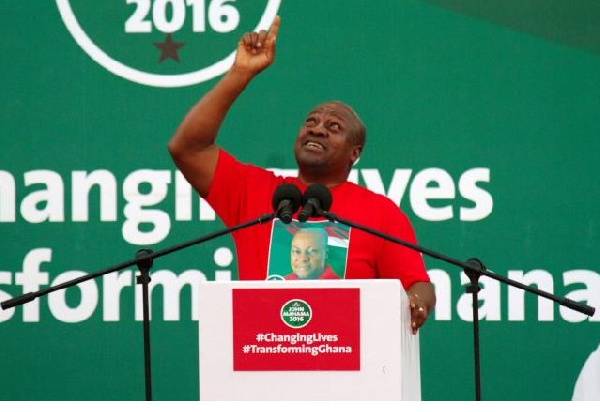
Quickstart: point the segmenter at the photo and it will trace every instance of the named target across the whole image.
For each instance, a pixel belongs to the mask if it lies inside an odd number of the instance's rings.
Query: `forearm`
[[[200,100],[187,114],[169,143],[169,150],[174,157],[203,150],[215,144],[219,128],[232,105],[249,83],[253,76],[233,68],[205,95]]]

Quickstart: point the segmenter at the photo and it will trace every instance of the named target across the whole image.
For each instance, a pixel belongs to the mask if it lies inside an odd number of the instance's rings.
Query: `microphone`
[[[284,183],[277,187],[273,195],[272,204],[276,216],[285,223],[288,224],[292,221],[292,216],[298,209],[302,201],[302,195],[299,188],[293,184],[289,183]]]
[[[306,222],[309,217],[317,216],[321,215],[322,211],[330,209],[332,202],[332,197],[328,188],[324,185],[316,182],[308,187],[302,199],[304,205],[298,216],[298,220],[301,222]]]

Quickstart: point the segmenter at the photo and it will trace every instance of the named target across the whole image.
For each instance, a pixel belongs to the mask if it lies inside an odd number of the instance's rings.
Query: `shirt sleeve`
[[[430,282],[421,253],[408,247],[389,241],[383,241],[377,261],[377,271],[383,278],[399,278],[405,290],[409,289],[415,282]],[[386,201],[383,213],[380,214],[384,220],[381,226],[385,228],[384,232],[395,238],[414,245],[417,243],[415,233],[409,220],[403,212],[391,201]]]
[[[209,204],[227,227],[234,226],[246,220],[256,218],[259,214],[268,212],[272,210],[271,201],[273,191],[280,181],[273,173],[263,168],[254,165],[242,163],[224,150],[220,149],[216,169],[206,199]]]

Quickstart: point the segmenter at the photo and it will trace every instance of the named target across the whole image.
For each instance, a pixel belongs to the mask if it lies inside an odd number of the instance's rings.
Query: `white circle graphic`
[[[65,25],[79,46],[96,62],[115,75],[140,84],[157,87],[181,87],[196,84],[213,78],[225,73],[231,66],[235,58],[235,50],[226,57],[205,68],[189,73],[173,75],[162,75],[145,72],[128,66],[112,58],[93,42],[79,24],[68,0],[56,0],[61,17]],[[268,30],[277,14],[281,0],[269,0],[255,31]]]

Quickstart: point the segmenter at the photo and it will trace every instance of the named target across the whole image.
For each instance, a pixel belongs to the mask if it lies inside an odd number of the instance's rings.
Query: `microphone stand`
[[[150,316],[148,284],[151,282],[150,274],[150,270],[153,264],[153,260],[146,257],[152,254],[152,250],[148,249],[140,249],[136,254],[136,258],[145,258],[137,263],[140,273],[135,282],[142,285],[143,317],[144,354],[145,385],[146,393],[146,400],[148,401],[152,400],[151,360],[150,339],[150,324],[149,320]]]
[[[316,212],[317,214],[324,217],[333,222],[338,222],[346,225],[366,232],[373,235],[420,252],[436,259],[442,260],[449,263],[462,268],[469,279],[471,283],[467,288],[467,292],[472,294],[475,371],[475,401],[481,401],[480,366],[479,335],[478,291],[480,290],[478,283],[480,276],[485,275],[497,280],[510,286],[524,290],[551,300],[559,304],[589,316],[593,316],[595,312],[595,308],[566,298],[557,296],[541,290],[532,288],[526,285],[505,277],[500,276],[488,271],[482,262],[476,258],[469,259],[465,262],[445,256],[437,252],[396,238],[381,232],[339,217],[334,214],[323,210],[317,203]]]
[[[154,259],[162,257],[185,248],[205,242],[250,226],[266,223],[277,217],[276,213],[262,214],[257,218],[232,227],[220,230],[208,235],[155,252],[149,249],[141,249],[136,254],[136,258],[114,265],[102,270],[82,276],[60,284],[33,292],[30,292],[3,302],[0,305],[4,310],[30,302],[40,297],[61,289],[65,289],[91,279],[114,272],[118,271],[133,265],[137,265],[140,271],[140,275],[135,282],[142,285],[143,303],[144,360],[145,370],[145,384],[146,400],[152,400],[150,353],[149,307],[148,298],[148,284],[150,280],[150,270]]]

